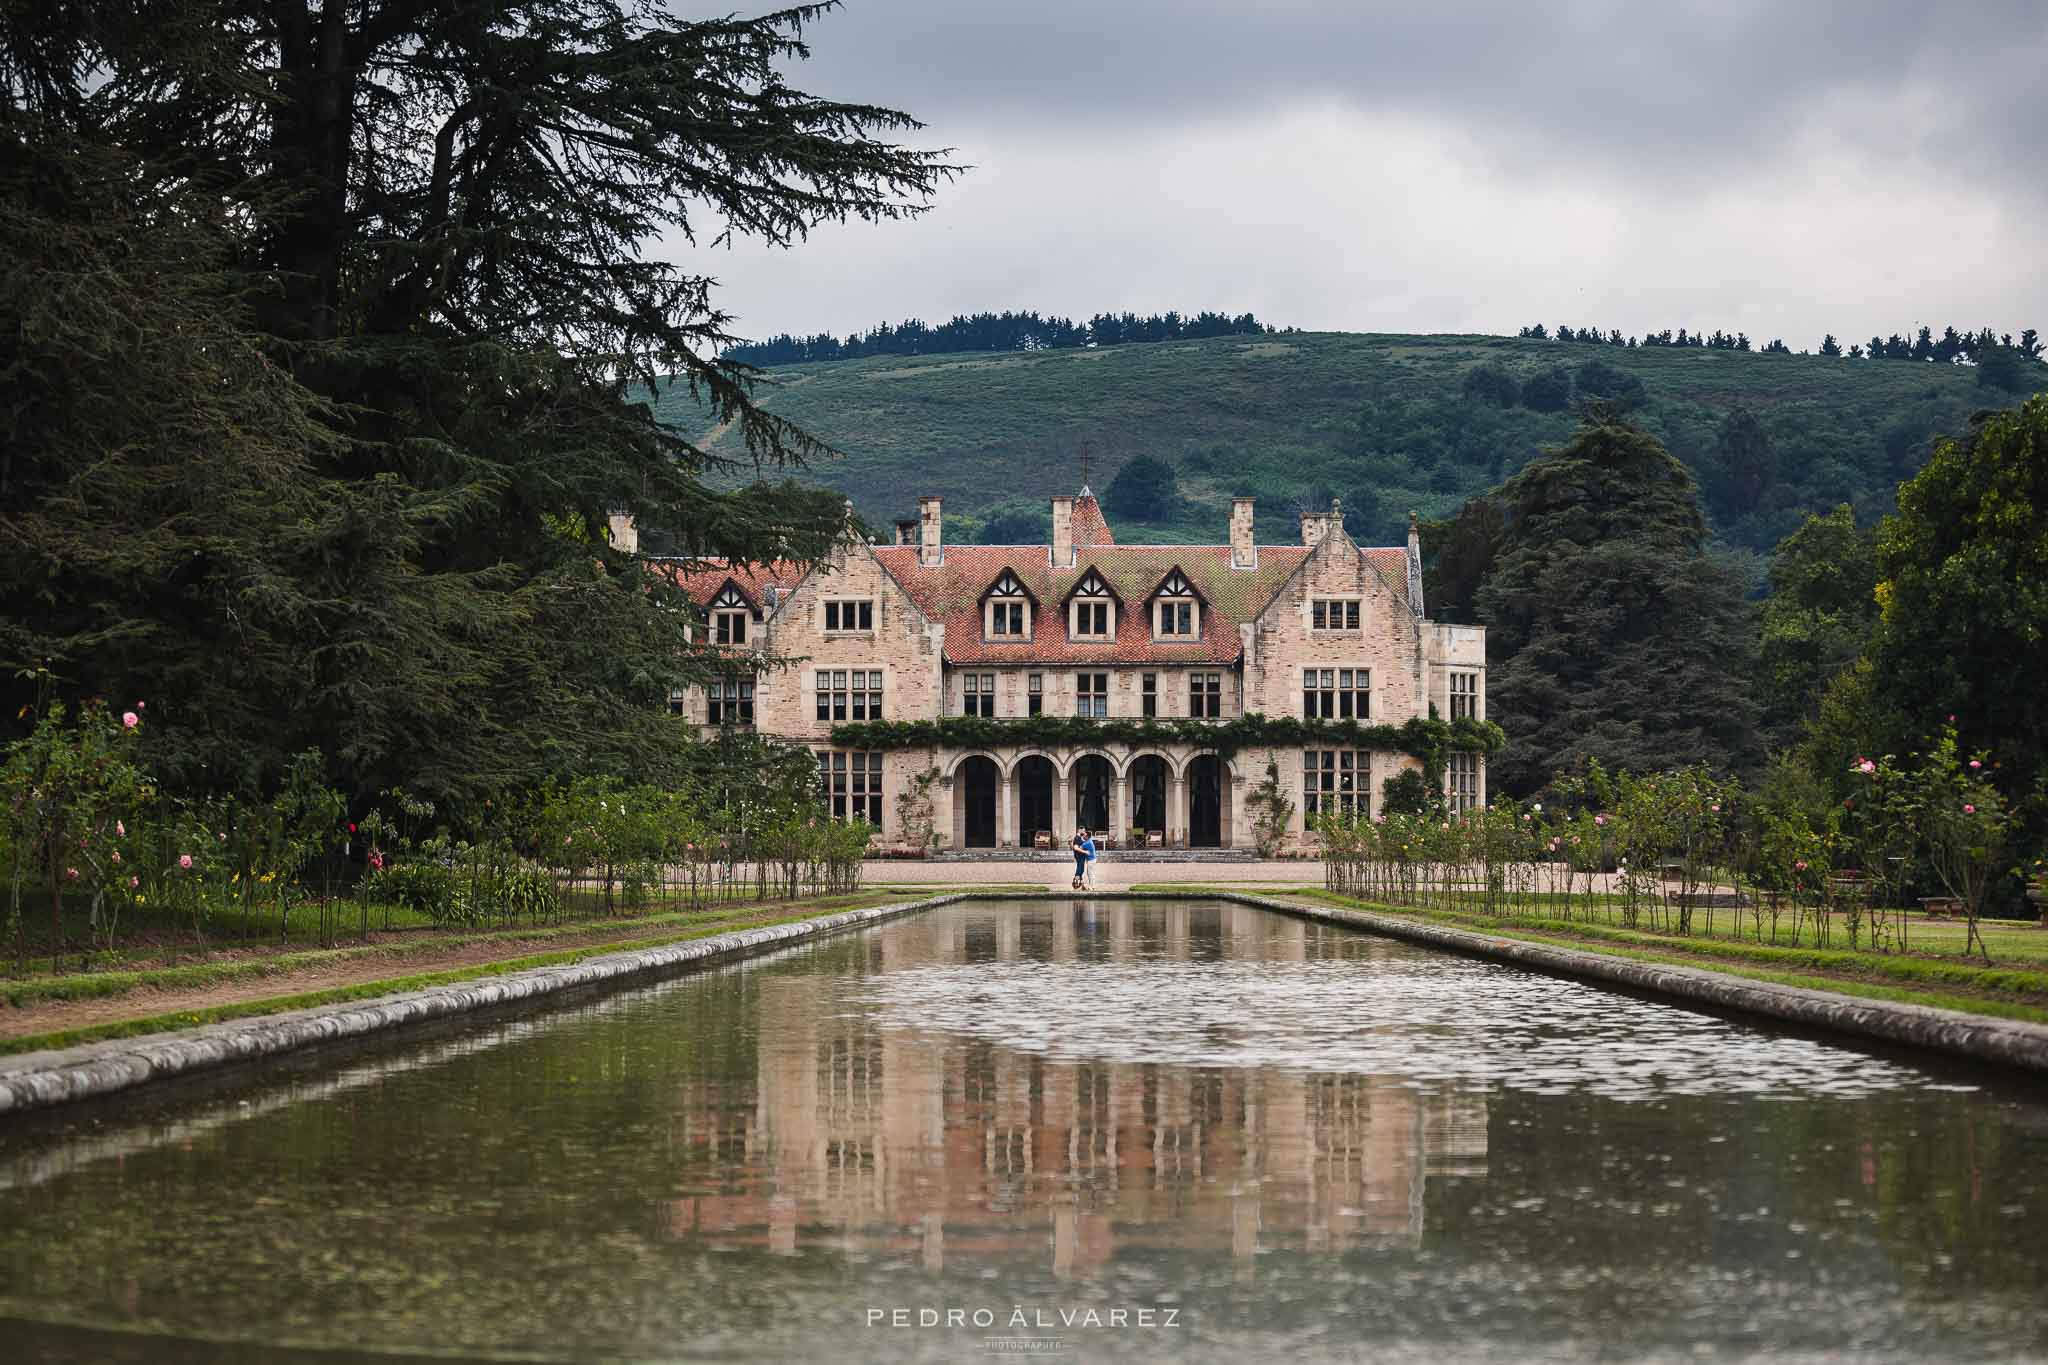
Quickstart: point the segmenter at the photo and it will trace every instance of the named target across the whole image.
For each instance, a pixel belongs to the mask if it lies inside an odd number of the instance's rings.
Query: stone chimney
[[[1314,547],[1334,533],[1341,531],[1343,523],[1341,501],[1333,497],[1328,513],[1318,513],[1307,511],[1301,512],[1302,542],[1305,546]]]
[[[637,530],[633,517],[629,512],[613,512],[608,517],[608,532],[611,545],[614,549],[629,555],[637,554],[639,544]]]
[[[899,519],[895,522],[896,536],[894,544],[898,546],[912,546],[918,544],[918,520],[914,518]]]
[[[1248,497],[1233,498],[1230,525],[1231,567],[1235,569],[1252,569],[1257,567],[1257,552],[1255,538],[1255,500]]]
[[[926,496],[919,499],[921,537],[919,559],[920,566],[935,567],[943,562],[941,498],[934,496]]]
[[[1413,615],[1420,620],[1425,614],[1418,513],[1411,509],[1406,549],[1408,595]]]
[[[1075,562],[1075,550],[1073,536],[1073,520],[1074,498],[1062,496],[1051,498],[1051,536],[1050,561],[1053,568],[1071,568]]]

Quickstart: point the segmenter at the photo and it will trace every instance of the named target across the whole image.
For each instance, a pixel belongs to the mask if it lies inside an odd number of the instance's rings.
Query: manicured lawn
[[[2004,929],[1992,938],[1994,958],[2003,944],[2025,945],[2025,951],[2013,951],[2011,964],[1984,966],[1980,959],[1922,952],[1882,953],[1835,948],[1776,946],[1698,935],[1689,937],[1532,916],[1498,918],[1467,909],[1421,909],[1388,905],[1315,889],[1297,890],[1287,895],[1309,902],[1390,915],[1512,939],[1552,944],[1627,958],[1722,971],[1756,980],[2048,1023],[2048,958],[2039,953],[2040,930],[2031,925]],[[1955,926],[1951,952],[1961,949],[1961,929]],[[1946,932],[1952,927],[1938,924],[1927,927]]]
[[[0,1029],[16,1036],[0,1039],[0,1054],[194,1026],[222,1019],[270,1013],[579,960],[600,954],[653,947],[748,927],[787,923],[916,897],[872,890],[799,902],[748,902],[704,911],[469,934],[410,936],[348,947],[199,962],[176,967],[86,973],[6,982]],[[38,1028],[39,1022],[76,1015],[86,1005],[96,1017],[90,1024],[61,1028]],[[333,982],[342,982],[307,991],[306,981]]]

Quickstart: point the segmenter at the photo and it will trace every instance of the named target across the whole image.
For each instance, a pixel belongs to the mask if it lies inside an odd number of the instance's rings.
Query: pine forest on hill
[[[1572,405],[1580,397],[1623,398],[1637,420],[1695,472],[1717,542],[1751,560],[1752,581],[1763,556],[1809,514],[1849,502],[1863,521],[1890,509],[1896,485],[1923,465],[1933,437],[1964,431],[1972,412],[2013,402],[2009,393],[1982,385],[1976,368],[1725,349],[1584,345],[1532,338],[1291,332],[1097,348],[901,356],[777,366],[763,378],[763,406],[845,451],[845,459],[817,463],[807,477],[844,491],[874,526],[911,513],[920,493],[945,497],[949,539],[1042,540],[1046,498],[1076,489],[1085,448],[1095,490],[1106,493],[1123,465],[1148,455],[1174,466],[1176,489],[1142,516],[1111,504],[1116,532],[1124,541],[1219,541],[1231,495],[1258,497],[1261,540],[1293,541],[1300,506],[1341,496],[1355,535],[1373,544],[1399,541],[1410,507],[1435,518],[1497,485],[1573,431]],[[662,392],[657,415],[729,457],[743,455],[737,432],[712,432],[681,387]]]

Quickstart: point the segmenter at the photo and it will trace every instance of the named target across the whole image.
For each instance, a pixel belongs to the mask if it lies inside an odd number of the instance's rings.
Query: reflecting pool
[[[2010,1360],[2048,1356],[2048,1101],[2037,1088],[1974,1069],[1834,1044],[1220,902],[1036,902],[960,904],[743,964],[0,1124],[0,1357],[9,1361],[437,1359],[931,1361],[1046,1353],[1070,1360]]]

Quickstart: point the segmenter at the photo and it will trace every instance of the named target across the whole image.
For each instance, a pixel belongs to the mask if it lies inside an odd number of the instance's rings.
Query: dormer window
[[[709,609],[712,641],[720,645],[741,645],[746,644],[751,608],[745,597],[729,582],[713,600]]]
[[[1071,637],[1080,640],[1107,640],[1114,636],[1116,624],[1116,601],[1113,591],[1097,572],[1091,569],[1073,591],[1069,600],[1069,628]]]
[[[1155,638],[1165,640],[1197,638],[1200,631],[1200,598],[1179,570],[1174,569],[1153,596],[1153,631]]]
[[[1023,642],[1031,639],[1031,624],[1035,602],[1019,579],[1007,568],[985,594],[984,613],[984,630],[986,638],[1001,642]]]

